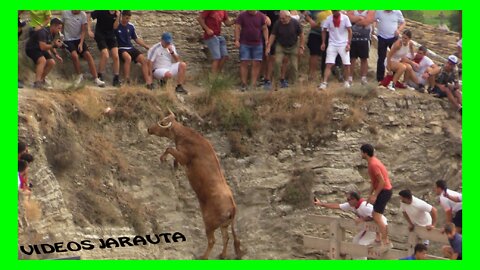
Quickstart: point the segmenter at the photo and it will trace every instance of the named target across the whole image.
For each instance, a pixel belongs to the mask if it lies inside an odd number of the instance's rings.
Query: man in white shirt
[[[399,35],[402,31],[406,24],[402,12],[399,10],[380,10],[375,13],[375,19],[377,22],[378,51],[377,70],[377,81],[381,82],[384,78],[385,72],[385,60],[387,53],[387,47],[391,48],[394,42],[398,39]]]
[[[173,77],[177,77],[177,84],[175,91],[178,93],[188,94],[188,91],[184,89],[182,85],[185,81],[186,67],[186,62],[180,62],[179,56],[173,43],[173,39],[171,34],[167,32],[162,34],[160,42],[154,45],[148,50],[147,57],[153,74],[153,78],[160,80],[161,84],[164,84],[166,80]]]
[[[373,205],[368,203],[367,201],[360,197],[360,195],[356,192],[349,192],[347,195],[347,202],[341,204],[335,203],[324,203],[320,202],[316,197],[314,200],[314,204],[319,206],[324,207],[331,209],[340,209],[344,211],[349,211],[355,213],[358,217],[356,221],[357,224],[362,222],[371,221],[373,220],[372,215],[373,209]],[[372,244],[375,242],[379,243],[381,242],[379,234],[372,231],[368,231],[365,226],[353,239],[353,243],[367,246]],[[385,225],[387,225],[387,219],[382,214],[382,220]],[[366,259],[365,257],[360,259]]]
[[[343,14],[338,10],[332,10],[332,14],[326,19],[323,25],[321,51],[327,50],[326,63],[326,67],[323,81],[318,88],[322,89],[326,89],[328,84],[326,84],[331,73],[331,69],[335,62],[337,55],[340,55],[344,68],[344,78],[350,78],[350,57],[349,53],[352,36],[352,31],[351,29],[352,25],[348,16]],[[326,48],[325,39],[326,41],[327,29],[329,32],[329,41],[328,48]],[[351,83],[347,80],[344,85],[348,89],[351,85]]]
[[[424,46],[420,46],[417,51],[413,59],[404,58],[403,62],[410,64],[412,67],[411,71],[410,69],[405,72],[405,81],[409,86],[413,87],[418,90],[426,91],[428,89],[432,89],[435,85],[435,77],[442,69],[432,61],[427,55],[428,49]],[[428,85],[426,89],[424,87]]]
[[[437,220],[437,212],[436,208],[422,200],[412,195],[411,191],[407,189],[399,192],[401,202],[400,205],[400,210],[402,211],[405,218],[409,224],[409,230],[413,231],[415,225],[417,226],[426,227],[428,231],[435,227]]]
[[[435,192],[439,197],[440,204],[444,210],[446,215],[446,223],[452,222],[455,224],[457,233],[462,234],[462,194],[452,190],[447,189],[446,182],[443,180],[436,181]],[[448,198],[456,198],[456,202]]]
[[[87,16],[84,11],[76,10],[67,10],[62,12],[62,20],[64,24],[63,33],[64,31],[64,44],[66,48],[70,53],[77,77],[75,84],[77,85],[81,83],[83,79],[83,75],[81,71],[80,62],[80,57],[86,60],[88,64],[90,72],[96,85],[100,87],[105,87],[105,82],[99,79],[98,76],[93,57],[89,51],[86,43],[84,42],[87,31]]]

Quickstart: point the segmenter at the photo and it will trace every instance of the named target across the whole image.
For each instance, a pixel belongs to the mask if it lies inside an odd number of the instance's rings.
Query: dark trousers
[[[397,39],[399,37],[395,37],[390,39],[385,39],[379,36],[378,37],[378,52],[377,69],[376,78],[377,76],[377,81],[381,82],[384,78],[385,72],[385,66],[384,64],[387,52],[387,47],[391,48],[393,44]]]

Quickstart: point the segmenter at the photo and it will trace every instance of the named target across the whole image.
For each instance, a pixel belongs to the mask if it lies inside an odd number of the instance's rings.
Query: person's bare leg
[[[142,53],[136,58],[137,62],[141,64],[142,74],[147,85],[151,84],[153,81],[153,80],[150,75],[149,69],[149,65],[147,60]]]
[[[101,50],[101,54],[99,64],[98,72],[100,73],[104,73],[105,71],[106,64],[109,57],[109,53],[107,48],[105,48]]]
[[[72,61],[76,74],[81,74],[80,60],[77,51],[72,51],[71,53],[71,57]]]
[[[35,71],[36,77],[36,81],[42,81],[42,76],[44,72],[45,67],[47,62],[46,58],[42,56],[43,57],[38,58],[37,61]]]
[[[124,78],[127,83],[130,79],[130,74],[132,58],[131,57],[126,51],[123,51],[121,57],[123,58],[124,62]]]
[[[379,228],[379,232],[381,236],[383,245],[389,244],[390,242],[388,238],[388,234],[386,225],[383,223],[382,218],[382,214],[378,213],[374,211],[372,215],[373,219]]]
[[[42,81],[45,80],[46,77],[56,64],[56,62],[52,59],[50,59],[46,61],[46,64],[42,74],[41,79]]]
[[[334,64],[332,64],[328,63],[327,65],[326,63],[326,66],[324,74],[324,78],[323,82],[327,83],[328,81],[328,79],[331,73],[331,69]]]
[[[368,73],[368,59],[360,59],[360,73],[362,77],[366,77]],[[353,62],[352,65],[353,67]],[[352,73],[353,75],[353,70]]]
[[[254,89],[255,88],[258,77],[260,71],[261,61],[256,61],[254,60],[252,64],[251,84],[252,87],[250,88]]]
[[[317,68],[319,64],[319,56],[317,55],[311,55],[309,59],[309,78],[310,80],[314,80],[316,78]]]
[[[89,70],[94,79],[97,78],[97,71],[96,69],[94,60],[90,52],[88,51],[86,51],[83,56],[86,61],[87,61],[89,68]]]
[[[113,47],[111,50],[113,63],[113,69],[114,75],[118,75],[119,73],[120,65],[119,61],[120,62],[118,53],[118,49],[117,47]]]
[[[182,85],[183,84],[185,83],[186,72],[186,68],[187,66],[185,62],[180,62],[179,67],[178,73],[177,76],[177,83]]]
[[[248,67],[248,65],[250,61],[243,60],[240,64],[240,71],[241,81],[243,85],[247,85]]]

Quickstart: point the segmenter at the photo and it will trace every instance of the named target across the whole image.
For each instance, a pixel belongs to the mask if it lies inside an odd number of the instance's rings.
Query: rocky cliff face
[[[187,242],[108,249],[33,256],[20,255],[22,259],[78,255],[86,259],[192,259],[194,254],[200,253],[206,244],[198,203],[182,169],[174,171],[170,164],[161,164],[158,157],[171,142],[147,135],[146,128],[159,117],[157,109],[127,116],[118,99],[122,97],[134,103],[127,105],[135,107],[135,99],[148,104],[162,98],[141,90],[128,90],[99,92],[85,89],[71,94],[25,91],[19,91],[19,137],[27,142],[36,159],[30,170],[34,188],[34,198],[41,210],[41,219],[25,223],[25,217],[21,217],[19,244],[50,243],[114,237],[180,232],[186,236]],[[402,91],[398,93],[381,93],[362,102],[359,108],[363,115],[356,125],[345,125],[349,120],[352,104],[346,96],[332,99],[332,124],[322,128],[323,137],[315,142],[305,140],[304,131],[296,129],[274,131],[265,120],[257,119],[261,127],[250,136],[242,134],[242,141],[251,151],[242,158],[236,158],[225,132],[197,124],[193,115],[183,112],[178,113],[183,122],[200,130],[214,145],[238,205],[237,229],[244,246],[248,251],[245,259],[273,259],[316,258],[317,254],[305,254],[302,249],[301,235],[317,230],[305,222],[306,215],[311,213],[340,214],[322,209],[315,209],[309,204],[313,193],[325,201],[344,201],[344,192],[351,190],[368,191],[369,181],[366,175],[366,163],[359,158],[359,146],[367,141],[376,146],[379,157],[389,169],[396,194],[403,188],[410,188],[416,195],[436,205],[436,200],[432,192],[434,180],[445,178],[453,190],[461,187],[461,124],[456,114],[449,111],[447,102],[416,93]],[[398,214],[399,200],[395,195],[388,207],[387,216],[391,222],[402,222],[402,216]],[[102,110],[108,106],[118,109],[113,115],[103,115]],[[218,240],[213,253],[220,252]]]
[[[445,178],[451,188],[457,190],[461,189],[462,147],[461,118],[451,110],[447,101],[405,90],[393,93],[367,87],[342,94],[328,93],[315,93],[315,83],[306,84],[293,90],[273,93],[274,97],[286,96],[300,90],[313,99],[330,100],[321,106],[328,106],[328,124],[307,127],[308,118],[296,117],[293,123],[268,116],[271,107],[285,108],[286,114],[295,114],[310,104],[308,100],[295,95],[284,104],[262,92],[231,95],[253,108],[255,123],[253,132],[240,132],[238,141],[246,150],[239,155],[238,146],[229,137],[229,131],[216,126],[207,115],[202,115],[204,121],[199,123],[195,98],[206,90],[200,87],[193,95],[181,100],[160,90],[149,92],[135,87],[118,90],[101,90],[87,87],[77,91],[36,91],[29,89],[19,90],[19,138],[27,142],[36,159],[30,169],[30,178],[34,184],[32,201],[37,203],[37,218],[32,218],[32,208],[19,214],[19,245],[38,244],[89,240],[96,245],[96,249],[59,253],[26,255],[19,251],[20,259],[41,259],[80,255],[84,259],[192,259],[206,247],[206,238],[197,200],[189,185],[183,169],[173,170],[171,162],[161,164],[158,157],[172,142],[147,135],[146,128],[165,114],[167,106],[174,109],[181,122],[198,130],[213,143],[238,205],[237,230],[243,246],[248,252],[244,259],[267,259],[326,258],[325,254],[307,253],[302,249],[302,234],[327,235],[328,231],[307,223],[304,218],[310,213],[350,216],[346,214],[311,207],[312,192],[322,200],[342,202],[346,191],[355,190],[365,193],[369,186],[365,162],[360,159],[359,146],[367,142],[375,145],[379,157],[389,169],[396,194],[403,188],[410,188],[416,196],[436,205],[433,189],[434,181]],[[143,11],[134,13],[133,21],[148,44],[154,44],[163,31],[171,31],[180,51],[193,71],[201,74],[209,65],[201,40],[201,31],[195,20],[196,11]],[[98,239],[141,236],[175,232],[184,234],[187,241],[100,249]],[[399,199],[394,195],[386,214],[390,222],[404,222],[398,211]],[[62,86],[69,69],[68,63],[51,76]],[[32,75],[29,65],[20,52],[20,65],[27,77]],[[221,235],[217,232],[217,242],[211,257],[221,252]],[[227,36],[232,37],[232,29],[225,29]],[[106,107],[111,107],[113,112],[105,113]],[[439,224],[444,217],[441,210]],[[231,243],[228,254],[233,254]],[[237,55],[232,47],[232,57]],[[91,42],[92,52],[96,46]],[[401,241],[392,234],[394,240]]]

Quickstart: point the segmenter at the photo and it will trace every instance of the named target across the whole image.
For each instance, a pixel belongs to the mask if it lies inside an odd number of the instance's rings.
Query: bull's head
[[[149,134],[152,134],[161,137],[165,137],[173,139],[174,138],[173,127],[174,123],[176,123],[175,117],[174,113],[170,110],[169,109],[170,114],[161,120],[154,124],[150,126],[147,130]]]

